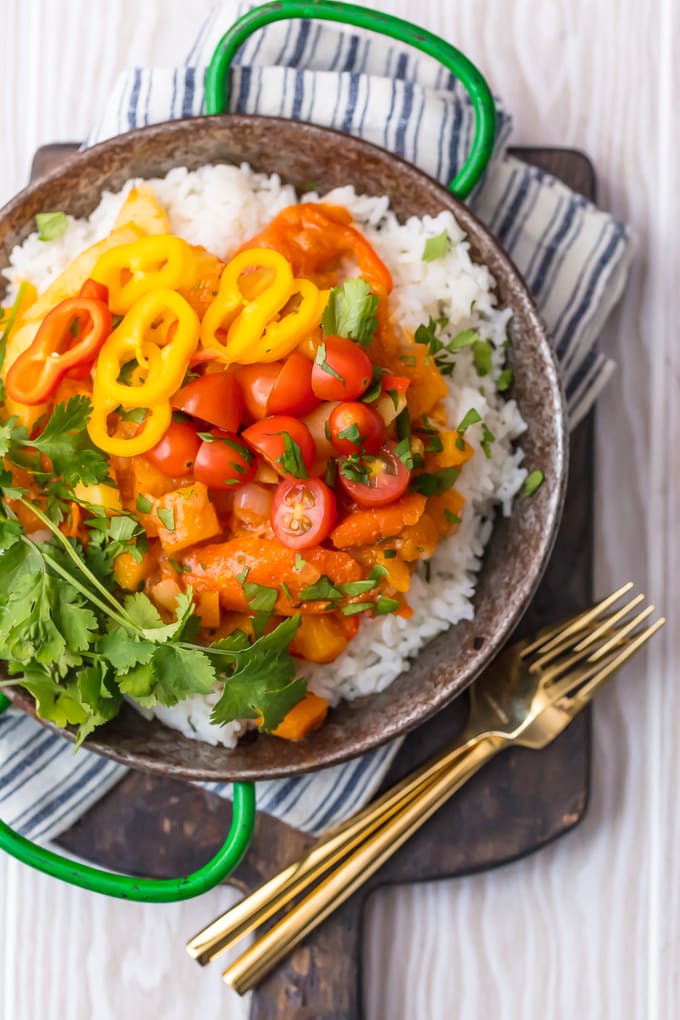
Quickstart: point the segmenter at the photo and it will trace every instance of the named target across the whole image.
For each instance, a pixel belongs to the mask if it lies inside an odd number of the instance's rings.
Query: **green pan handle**
[[[475,133],[467,160],[448,187],[457,198],[464,199],[476,185],[485,169],[492,153],[496,127],[496,111],[491,92],[484,78],[474,64],[457,49],[437,36],[409,22],[381,12],[333,0],[280,0],[253,8],[236,21],[219,41],[206,72],[206,110],[209,115],[221,114],[226,111],[228,98],[228,72],[235,54],[253,32],[275,21],[293,19],[318,19],[339,22],[378,32],[414,47],[435,58],[461,81],[469,96],[475,112]]]
[[[76,886],[116,898],[145,902],[166,903],[192,898],[216,886],[236,868],[247,850],[253,831],[255,816],[255,793],[253,783],[235,783],[233,793],[233,816],[230,830],[223,846],[209,862],[195,872],[179,878],[156,880],[126,876],[99,870],[61,856],[34,843],[15,832],[0,820],[0,849],[31,867]],[[9,705],[8,699],[0,693],[0,713]]]

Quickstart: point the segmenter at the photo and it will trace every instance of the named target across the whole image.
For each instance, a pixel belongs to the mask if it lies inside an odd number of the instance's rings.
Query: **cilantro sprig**
[[[342,286],[333,287],[330,292],[328,302],[322,317],[322,326],[326,336],[336,335],[353,340],[365,346],[369,345],[378,327],[377,312],[380,299],[371,290],[369,285],[363,278],[348,279]]]

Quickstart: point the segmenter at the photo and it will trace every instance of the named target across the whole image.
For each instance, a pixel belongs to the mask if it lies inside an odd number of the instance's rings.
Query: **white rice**
[[[476,578],[497,506],[506,515],[528,472],[521,466],[522,450],[513,443],[526,427],[515,402],[497,393],[495,383],[503,367],[509,310],[496,308],[493,279],[487,268],[472,262],[465,236],[450,212],[400,223],[389,209],[388,198],[357,195],[352,187],[343,187],[323,196],[323,200],[344,206],[389,267],[395,284],[390,300],[399,321],[411,330],[433,318],[445,317],[450,321],[440,336],[451,338],[464,329],[473,329],[496,345],[491,376],[479,378],[469,347],[457,352],[455,372],[448,379],[447,418],[453,427],[474,407],[495,437],[488,459],[481,447],[482,425],[471,426],[466,434],[476,453],[465,465],[456,486],[467,501],[458,533],[442,541],[429,564],[429,581],[422,562],[414,576],[408,598],[415,614],[408,620],[393,615],[365,621],[346,650],[332,665],[305,664],[304,672],[311,689],[335,703],[385,689],[428,641],[455,623],[473,617]],[[292,186],[283,185],[278,177],[253,173],[247,165],[238,168],[218,164],[189,173],[185,168],[174,169],[164,178],[150,181],[169,216],[171,232],[224,257],[259,230],[280,210],[298,200]],[[131,181],[119,194],[106,193],[88,220],[69,218],[64,236],[45,244],[34,233],[11,253],[11,267],[5,273],[14,288],[19,279],[29,279],[41,292],[78,253],[110,232],[125,195],[137,181]],[[245,727],[240,722],[217,727],[209,723],[210,710],[220,693],[192,697],[172,708],[156,707],[153,714],[188,736],[231,747]],[[447,255],[426,263],[422,258],[425,240],[446,230],[451,242]],[[317,195],[307,194],[306,201],[319,199]]]

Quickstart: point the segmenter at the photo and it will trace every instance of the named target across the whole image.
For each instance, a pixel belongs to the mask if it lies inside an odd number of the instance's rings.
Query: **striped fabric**
[[[320,22],[280,22],[252,36],[239,53],[231,75],[230,111],[288,117],[337,128],[391,150],[445,183],[453,178],[468,152],[473,130],[472,108],[462,87],[438,63],[381,38],[340,31]],[[628,229],[547,174],[504,154],[512,125],[508,115],[498,103],[499,130],[494,161],[471,199],[472,208],[504,245],[527,280],[552,335],[563,372],[572,427],[584,417],[614,369],[597,348],[597,335],[623,287],[632,249]],[[24,834],[45,840],[64,830],[123,776],[126,769],[84,750],[74,755],[70,744],[11,709],[0,717],[0,815]],[[202,28],[182,67],[171,69],[135,69],[122,75],[88,140],[88,144],[142,125],[204,113],[203,72],[221,35],[247,5],[229,2],[218,5]],[[359,807],[375,792],[399,746],[396,742],[355,761],[307,777],[258,784],[258,806],[300,828],[320,832]],[[207,784],[215,792],[229,797],[230,784]]]

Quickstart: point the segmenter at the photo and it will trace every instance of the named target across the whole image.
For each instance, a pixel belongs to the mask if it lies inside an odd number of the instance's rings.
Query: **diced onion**
[[[236,517],[250,525],[257,524],[270,518],[273,498],[273,490],[253,482],[249,482],[236,488],[234,494],[233,512]]]

